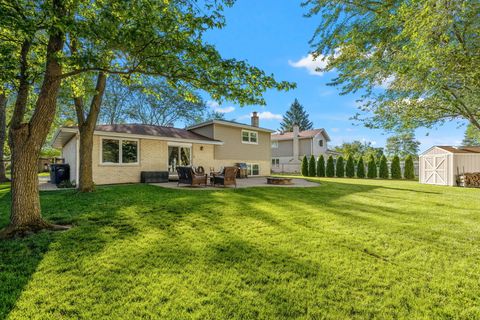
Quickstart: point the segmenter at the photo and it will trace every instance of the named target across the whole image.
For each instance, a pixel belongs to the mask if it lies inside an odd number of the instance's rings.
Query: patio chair
[[[225,187],[228,185],[234,185],[236,188],[236,177],[238,168],[236,167],[225,167],[222,174],[214,175],[213,180],[213,184],[216,185],[222,185]]]
[[[207,175],[205,174],[195,174],[193,168],[189,167],[185,167],[177,166],[176,168],[178,175],[179,180],[177,185],[183,184],[187,184],[191,186],[198,186],[202,185],[206,186],[207,184]]]

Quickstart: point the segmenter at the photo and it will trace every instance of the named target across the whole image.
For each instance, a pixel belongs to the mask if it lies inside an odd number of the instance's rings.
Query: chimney
[[[299,159],[299,126],[295,124],[294,126],[293,124],[293,161],[298,161]]]
[[[251,119],[251,126],[258,127],[259,127],[259,117],[257,112],[255,110],[252,114]]]

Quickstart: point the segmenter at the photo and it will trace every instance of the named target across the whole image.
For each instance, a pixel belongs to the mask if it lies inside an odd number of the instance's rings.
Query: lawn
[[[61,233],[44,232],[24,239],[0,242],[0,318],[22,319],[99,318],[225,319],[346,318],[425,318],[480,318],[480,190],[427,186],[405,181],[323,179],[320,187],[300,189],[266,188],[208,191],[166,189],[145,185],[99,187],[96,193],[79,195],[72,191],[42,192],[43,213],[50,221],[76,225],[71,230]],[[8,222],[9,189],[4,185],[0,190],[0,228]]]

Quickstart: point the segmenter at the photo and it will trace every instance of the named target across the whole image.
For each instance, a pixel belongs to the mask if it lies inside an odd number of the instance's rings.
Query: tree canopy
[[[288,110],[283,117],[280,130],[285,132],[289,132],[293,131],[293,126],[298,124],[300,131],[313,129],[313,124],[309,119],[309,115],[302,106],[296,98]]]
[[[414,131],[407,131],[401,132],[387,138],[385,148],[386,154],[391,157],[395,155],[399,155],[403,159],[409,155],[416,157],[418,156],[420,143],[419,141],[415,139]]]
[[[356,159],[364,156],[368,157],[372,155],[378,160],[383,154],[383,148],[379,147],[373,147],[372,143],[367,141],[363,142],[358,140],[354,140],[353,142],[343,142],[341,145],[333,147],[335,151],[342,153],[345,158],[352,156]]]
[[[480,129],[476,128],[476,127],[470,124],[469,124],[466,129],[462,143],[465,146],[480,146]]]

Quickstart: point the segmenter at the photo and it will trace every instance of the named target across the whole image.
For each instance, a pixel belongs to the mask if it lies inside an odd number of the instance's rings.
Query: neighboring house
[[[301,160],[305,155],[309,158],[312,154],[316,159],[321,155],[328,156],[337,153],[328,150],[328,144],[330,138],[325,129],[318,129],[299,131],[298,125],[293,127],[293,132],[284,132],[272,134],[272,143],[271,147],[272,153],[272,157],[271,161],[272,167],[272,171],[277,172],[299,172]]]
[[[252,118],[253,126],[229,121],[215,120],[196,125],[185,129],[137,124],[99,125],[95,128],[93,143],[93,180],[97,184],[134,183],[140,181],[140,172],[145,171],[168,171],[170,175],[176,176],[176,166],[203,166],[207,172],[211,169],[216,170],[239,163],[247,163],[251,175],[268,175],[270,171],[270,135],[272,131],[258,127],[258,117],[255,112]],[[62,156],[70,166],[71,180],[78,180],[79,172],[79,138],[78,129],[74,127],[62,127],[55,135],[52,146],[62,150]]]

